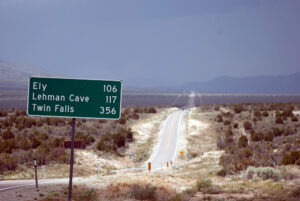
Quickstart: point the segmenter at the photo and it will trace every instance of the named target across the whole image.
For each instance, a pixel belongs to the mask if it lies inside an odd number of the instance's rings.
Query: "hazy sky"
[[[300,0],[294,0],[156,0],[9,0],[0,0],[0,60],[30,64],[42,67],[52,72],[83,78],[110,79],[121,79],[128,85],[148,86],[169,85],[179,85],[185,82],[208,80],[215,77],[225,75],[234,76],[271,75],[288,74],[300,71]]]

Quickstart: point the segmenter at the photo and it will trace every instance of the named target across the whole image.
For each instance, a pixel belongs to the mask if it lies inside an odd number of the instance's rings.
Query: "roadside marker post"
[[[169,162],[167,162],[167,169],[169,166]]]
[[[148,162],[148,170],[150,173],[151,169],[151,162]]]
[[[35,174],[35,175],[36,188],[38,188],[38,184],[37,171],[37,161],[35,158],[34,160]]]
[[[104,119],[119,120],[121,115],[122,89],[122,81],[98,80],[90,80],[76,79],[41,77],[30,77],[29,79],[27,103],[27,114],[30,116],[63,117],[68,118],[72,118],[71,149],[70,160],[69,190],[68,195],[68,201],[71,201],[72,197],[72,181],[73,175],[74,153],[75,123],[76,118]],[[38,189],[37,176],[37,172],[36,175],[36,186]],[[35,169],[36,167],[36,159],[35,161]]]
[[[42,177],[45,178],[45,172],[46,174],[45,166],[46,165],[42,165]]]
[[[100,176],[100,162],[99,158],[97,162],[98,174],[98,179]]]

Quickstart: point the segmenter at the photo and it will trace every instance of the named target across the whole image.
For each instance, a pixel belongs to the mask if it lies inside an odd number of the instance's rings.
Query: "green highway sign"
[[[121,85],[122,85],[121,81],[91,80],[75,79],[57,78],[35,77],[30,77],[29,82],[27,109],[27,114],[34,116],[53,116],[60,117],[83,118],[119,119],[121,112],[121,98],[122,93]]]

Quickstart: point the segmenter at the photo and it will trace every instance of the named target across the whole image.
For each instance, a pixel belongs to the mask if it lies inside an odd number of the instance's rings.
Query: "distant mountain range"
[[[243,77],[239,78],[235,77],[220,77],[207,81],[201,81],[189,82],[179,86],[170,87],[150,88],[130,87],[126,86],[122,89],[126,92],[172,92],[195,91],[201,93],[208,93],[253,94],[300,94],[300,72],[291,75],[271,76],[261,76]],[[27,90],[28,78],[30,75],[41,76],[59,76],[59,75],[51,73],[42,68],[24,64],[0,61],[0,89],[18,89]]]
[[[50,73],[42,68],[30,65],[17,63],[12,63],[1,61],[0,62],[0,89],[27,89],[28,81],[29,76],[35,75],[36,76],[54,76],[54,74]]]
[[[209,81],[199,82],[190,82],[178,87],[173,89],[178,90],[182,91],[184,90],[193,91],[197,91],[201,93],[222,93],[245,94],[300,94],[300,73],[294,73],[296,74],[277,76],[258,76],[237,78],[233,77],[219,77]]]

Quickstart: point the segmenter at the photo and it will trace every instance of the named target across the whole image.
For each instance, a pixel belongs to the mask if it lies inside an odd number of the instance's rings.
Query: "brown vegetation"
[[[216,120],[219,124],[220,137],[219,138],[218,147],[225,150],[225,154],[220,159],[220,164],[224,169],[218,173],[221,175],[230,174],[243,170],[246,170],[248,166],[265,166],[274,167],[282,165],[295,164],[300,164],[300,143],[296,139],[300,139],[299,125],[297,122],[298,117],[292,111],[300,109],[300,104],[292,103],[284,103],[269,104],[248,104],[226,105],[229,111],[233,110],[235,114],[231,113],[231,116],[221,111],[217,116]],[[228,122],[242,122],[242,127],[238,127],[238,123],[232,125]]]
[[[34,157],[36,158],[39,165],[43,164],[58,163],[68,163],[69,157],[64,147],[64,141],[69,139],[71,128],[71,119],[62,118],[36,117],[28,117],[25,110],[0,110],[0,173],[2,174],[6,171],[14,170],[20,165],[31,165]],[[109,152],[116,154],[120,154],[117,150],[122,147],[126,147],[126,143],[131,143],[134,139],[133,133],[128,129],[126,124],[130,119],[135,120],[139,119],[140,113],[156,113],[155,107],[128,107],[122,109],[122,115],[119,121],[96,120],[76,119],[76,132],[75,139],[83,140],[83,144],[88,148],[97,146],[98,150]]]

